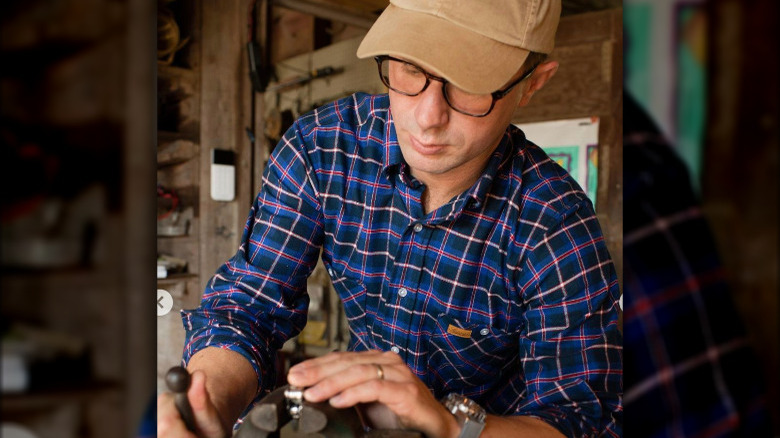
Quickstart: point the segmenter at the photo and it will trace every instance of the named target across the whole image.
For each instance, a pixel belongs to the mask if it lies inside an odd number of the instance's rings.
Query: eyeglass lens
[[[382,80],[388,88],[405,95],[414,96],[422,92],[430,80],[427,73],[413,64],[392,59],[383,59],[381,63],[381,72]],[[493,97],[489,94],[475,94],[469,93],[445,81],[444,90],[446,100],[453,109],[463,113],[480,116],[490,111],[493,103]]]

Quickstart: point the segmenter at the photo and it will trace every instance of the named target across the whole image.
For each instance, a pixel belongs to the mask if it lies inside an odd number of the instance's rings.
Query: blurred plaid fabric
[[[771,429],[762,392],[761,370],[745,334],[743,324],[735,308],[711,232],[692,191],[687,169],[650,119],[629,95],[624,94],[624,281],[625,421],[626,437],[771,437]]]

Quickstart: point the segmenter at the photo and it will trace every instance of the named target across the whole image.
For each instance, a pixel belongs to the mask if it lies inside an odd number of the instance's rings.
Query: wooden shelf
[[[194,279],[198,278],[198,274],[188,273],[182,274],[172,274],[165,278],[157,278],[157,285],[169,285],[188,281]]]
[[[183,235],[157,235],[158,240],[159,239],[173,239],[181,241],[187,240],[191,240],[196,243],[195,236],[189,234],[185,234]]]
[[[92,266],[75,266],[69,267],[41,269],[5,268],[0,269],[0,276],[4,283],[8,282],[12,283],[36,281],[34,282],[60,283],[64,286],[69,286],[81,284],[99,285],[100,284],[109,284],[114,277],[111,273],[104,269]],[[63,291],[68,289],[63,287]]]
[[[178,140],[188,140],[197,143],[197,136],[189,133],[164,130],[157,130],[157,137],[158,145],[162,145],[164,143],[172,142]]]
[[[176,135],[173,133],[168,133],[163,135],[169,137],[164,139],[158,134],[157,162],[158,168],[182,163],[194,158],[199,157],[199,147],[198,143],[190,139],[184,138],[175,138],[171,139],[169,138]]]
[[[52,65],[75,56],[87,49],[96,45],[95,41],[91,40],[79,40],[77,41],[45,41],[34,46],[24,47],[8,50],[3,50],[4,64],[4,68],[2,72],[2,77],[17,77],[21,78],[28,77],[32,74],[37,73]]]
[[[167,65],[158,62],[157,69],[158,73],[158,77],[175,78],[180,78],[186,80],[193,81],[197,80],[198,72],[192,69],[178,66]]]
[[[24,276],[34,277],[47,276],[51,275],[72,276],[81,276],[96,275],[100,273],[100,271],[94,267],[86,265],[75,265],[71,266],[36,268],[30,268],[10,266],[0,266],[0,273],[1,277],[12,276],[26,277]]]
[[[123,389],[122,384],[116,381],[93,381],[78,385],[65,385],[59,388],[55,388],[44,390],[35,390],[18,394],[8,393],[3,393],[3,415],[13,412],[36,410],[60,405],[67,403],[88,401],[94,398],[110,394],[121,394]]]

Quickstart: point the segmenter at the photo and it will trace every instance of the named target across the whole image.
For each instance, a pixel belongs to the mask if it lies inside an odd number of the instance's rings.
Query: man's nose
[[[427,89],[418,96],[419,101],[415,113],[419,127],[425,129],[443,126],[448,122],[450,107],[445,98],[443,84],[438,81],[431,81]]]

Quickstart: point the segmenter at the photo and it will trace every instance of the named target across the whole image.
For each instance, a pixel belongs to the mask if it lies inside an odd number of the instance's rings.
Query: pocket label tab
[[[471,336],[472,331],[468,329],[466,329],[460,328],[451,324],[449,324],[447,329],[447,333],[448,333],[461,338],[470,338]]]

